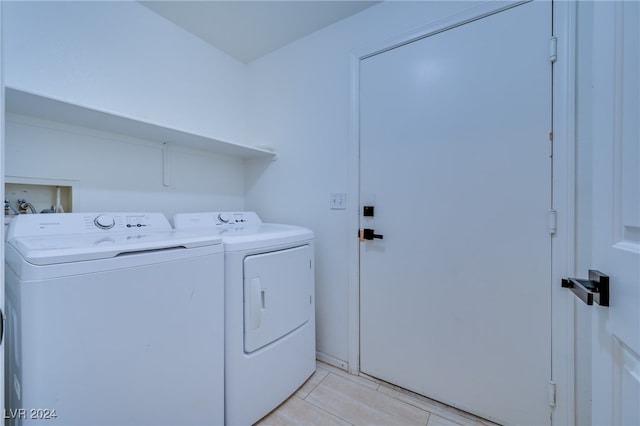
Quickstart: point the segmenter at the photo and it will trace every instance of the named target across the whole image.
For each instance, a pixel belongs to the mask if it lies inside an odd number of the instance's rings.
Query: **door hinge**
[[[554,210],[550,210],[548,213],[548,230],[551,235],[555,234],[557,231],[557,212]]]
[[[554,407],[556,406],[556,384],[554,381],[550,381],[548,385],[548,398],[549,406]]]
[[[555,63],[557,60],[557,37],[553,36],[550,40],[550,44],[549,49],[550,59],[551,63]]]

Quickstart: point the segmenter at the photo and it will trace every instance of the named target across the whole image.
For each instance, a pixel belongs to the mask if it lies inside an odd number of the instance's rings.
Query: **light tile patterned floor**
[[[494,425],[492,423],[405,390],[374,379],[351,375],[340,369],[318,362],[316,371],[295,394],[259,422],[258,426],[281,425],[377,425],[470,426]]]

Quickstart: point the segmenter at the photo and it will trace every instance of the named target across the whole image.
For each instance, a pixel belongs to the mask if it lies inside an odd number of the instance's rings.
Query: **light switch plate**
[[[346,209],[346,193],[331,193],[330,196],[330,209],[337,210],[341,210]]]

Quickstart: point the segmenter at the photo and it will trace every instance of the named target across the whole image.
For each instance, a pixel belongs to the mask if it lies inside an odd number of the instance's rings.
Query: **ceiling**
[[[381,2],[360,0],[350,1],[335,0],[325,1],[308,0],[304,1],[288,0],[283,1],[267,0],[258,1],[240,0],[195,0],[140,1],[140,3],[186,30],[244,63],[248,63],[293,41]]]

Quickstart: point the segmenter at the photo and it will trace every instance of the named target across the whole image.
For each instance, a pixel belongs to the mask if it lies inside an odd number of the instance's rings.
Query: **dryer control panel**
[[[242,224],[252,225],[261,224],[261,221],[255,212],[221,212],[214,214],[216,217],[216,225],[244,225]]]
[[[262,221],[255,212],[208,212],[204,213],[187,213],[179,214],[174,217],[174,224],[176,229],[201,229],[205,228],[234,229],[248,227],[257,227],[261,225]]]

